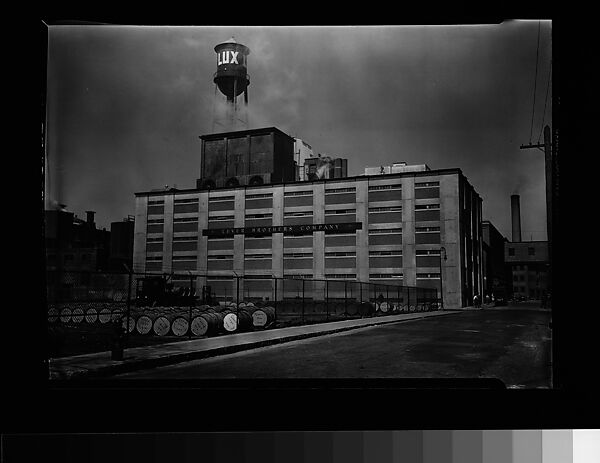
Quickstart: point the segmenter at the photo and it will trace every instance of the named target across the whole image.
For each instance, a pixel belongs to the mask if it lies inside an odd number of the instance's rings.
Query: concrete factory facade
[[[258,185],[216,186],[203,190],[199,179],[196,189],[151,191],[136,193],[134,268],[136,272],[196,274],[197,289],[206,286],[235,294],[237,282],[233,275],[246,277],[239,282],[243,292],[271,288],[273,276],[356,281],[439,288],[441,272],[445,306],[449,308],[471,305],[474,294],[482,294],[482,238],[481,199],[459,169],[430,170],[424,165],[421,170],[341,178],[327,178],[308,181],[284,181]]]

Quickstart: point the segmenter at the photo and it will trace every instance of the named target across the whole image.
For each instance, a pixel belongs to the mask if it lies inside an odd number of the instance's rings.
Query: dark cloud
[[[194,187],[200,160],[198,135],[212,132],[216,92],[211,78],[216,69],[215,45],[233,35],[252,50],[249,59],[249,119],[251,127],[275,126],[310,143],[317,152],[348,157],[350,174],[361,174],[366,166],[402,161],[427,164],[432,168],[460,167],[484,199],[484,212],[506,236],[510,236],[510,195],[516,191],[522,195],[523,229],[545,230],[543,154],[536,150],[519,150],[519,145],[529,141],[538,25],[537,20],[489,26],[381,27],[134,27],[54,26],[50,27],[48,71],[48,150],[51,167],[50,195],[78,213],[95,208],[98,221],[108,224],[134,212],[134,193],[170,184],[184,188]],[[550,22],[542,22],[533,142],[539,137],[551,53]],[[544,123],[551,123],[549,104]]]

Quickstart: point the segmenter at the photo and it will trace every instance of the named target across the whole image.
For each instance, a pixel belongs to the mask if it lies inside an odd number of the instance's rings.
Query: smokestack
[[[520,196],[515,194],[511,196],[511,202],[512,224],[512,242],[521,242],[521,229],[520,206]]]
[[[91,225],[94,225],[94,216],[95,212],[93,211],[85,211],[87,216],[87,223]]]

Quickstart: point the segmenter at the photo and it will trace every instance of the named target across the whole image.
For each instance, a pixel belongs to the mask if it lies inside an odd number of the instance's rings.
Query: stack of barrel
[[[126,310],[126,303],[102,302],[74,302],[76,303],[54,304],[50,304],[48,308],[48,314],[47,319],[50,324],[63,323],[61,324],[77,325],[82,323],[93,324],[98,323],[105,324],[111,321],[118,321]]]
[[[252,303],[240,303],[239,307],[233,302],[213,306],[203,305],[191,308],[191,315],[189,307],[148,307],[132,308],[129,317],[129,331],[135,331],[139,334],[144,335],[150,334],[161,336],[173,335],[178,337],[190,334],[194,336],[210,336],[222,333],[245,331],[255,328],[266,328],[275,320],[275,309],[269,306],[257,307]],[[122,319],[123,327],[127,328],[127,314],[124,312]]]

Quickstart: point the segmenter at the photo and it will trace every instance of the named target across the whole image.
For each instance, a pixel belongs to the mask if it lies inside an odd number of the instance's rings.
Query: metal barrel
[[[223,324],[223,316],[219,313],[206,310],[199,314],[193,317],[191,324],[191,331],[194,336],[207,336],[216,334],[220,331]]]
[[[263,327],[267,326],[274,321],[275,317],[275,308],[267,306],[266,307],[258,308],[252,312],[252,318],[253,326],[258,327]]]
[[[248,311],[244,310],[236,310],[225,314],[223,321],[223,325],[226,331],[230,332],[239,331],[243,331],[252,327],[253,325],[253,320],[252,316]]]
[[[357,315],[359,311],[360,303],[356,301],[352,301],[347,304],[347,313],[350,315]]]

